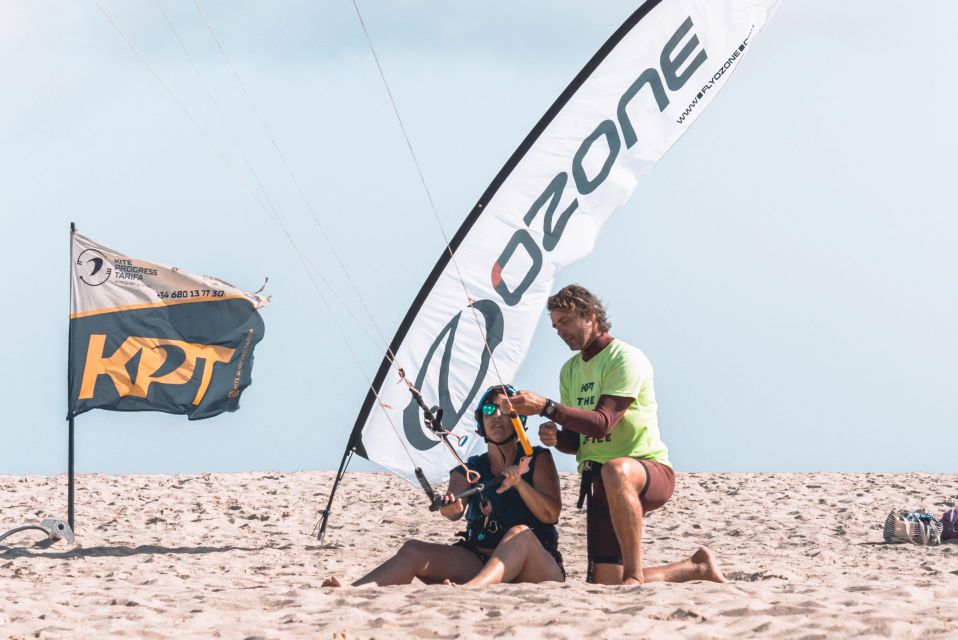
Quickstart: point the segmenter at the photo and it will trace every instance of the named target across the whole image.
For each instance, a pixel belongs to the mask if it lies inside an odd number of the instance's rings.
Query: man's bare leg
[[[513,581],[526,582],[563,581],[563,576],[561,570],[553,557],[544,549],[539,541],[526,525],[518,525],[508,531],[485,566],[472,579],[465,583],[468,586],[483,586]]]
[[[621,584],[632,585],[641,584],[644,580],[641,564],[641,537],[644,518],[642,505],[639,497],[648,480],[647,472],[642,464],[633,458],[624,457],[611,460],[603,464],[601,474],[613,527],[621,548],[623,561]]]
[[[706,547],[700,547],[693,555],[682,561],[665,565],[643,569],[643,582],[684,582],[694,580],[704,580],[722,583],[728,582],[718,565],[712,552]],[[624,584],[622,579],[623,571],[622,565],[618,565],[603,563],[596,563],[593,567],[593,583],[597,584],[612,585]]]
[[[602,563],[594,563],[592,569],[592,583],[604,585],[622,585],[623,566],[614,564]]]
[[[429,543],[413,540],[404,543],[397,553],[363,577],[353,583],[353,586],[380,586],[408,584],[417,578],[428,584],[439,583],[446,579],[459,583],[469,580],[480,570],[481,564],[474,554],[463,548],[450,545]],[[334,576],[322,582],[324,587],[335,587],[342,586],[338,578]]]
[[[707,547],[701,547],[689,558],[680,562],[644,569],[643,574],[644,582],[684,582],[694,580],[704,580],[722,583],[729,582],[724,576],[717,563],[712,552]]]

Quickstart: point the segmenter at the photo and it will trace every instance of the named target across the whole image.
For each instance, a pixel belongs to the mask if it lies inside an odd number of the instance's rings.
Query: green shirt
[[[603,463],[618,457],[637,457],[652,460],[670,466],[667,448],[660,436],[657,419],[657,408],[654,391],[652,365],[640,349],[615,339],[588,362],[583,360],[581,353],[575,355],[563,365],[560,374],[560,403],[566,406],[589,410],[594,409],[600,396],[604,395],[635,398],[620,421],[606,437],[601,439],[581,435],[577,457],[580,472],[583,462],[588,460]]]

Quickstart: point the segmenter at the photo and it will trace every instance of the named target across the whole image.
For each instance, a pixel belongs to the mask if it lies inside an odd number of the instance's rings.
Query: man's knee
[[[613,459],[603,464],[601,471],[602,482],[607,488],[634,487],[641,491],[647,481],[645,469],[637,460],[627,457]]]

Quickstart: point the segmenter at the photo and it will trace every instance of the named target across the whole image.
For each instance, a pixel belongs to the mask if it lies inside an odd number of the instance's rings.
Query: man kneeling
[[[655,581],[679,582],[698,579],[726,582],[710,551],[703,547],[686,560],[659,567],[642,567],[641,540],[645,514],[663,506],[672,495],[675,480],[667,449],[659,434],[652,365],[640,350],[609,335],[610,324],[603,306],[591,292],[578,285],[567,285],[547,301],[553,327],[569,348],[578,352],[564,364],[560,373],[560,403],[526,390],[519,392],[511,401],[519,415],[541,415],[549,420],[538,429],[542,444],[576,455],[582,477],[579,506],[587,499],[588,580],[595,583],[632,585]]]

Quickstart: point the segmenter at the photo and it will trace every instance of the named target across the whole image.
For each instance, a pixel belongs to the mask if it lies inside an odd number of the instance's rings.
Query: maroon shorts
[[[588,576],[591,581],[592,567],[594,563],[623,564],[621,550],[612,523],[605,491],[601,475],[602,464],[594,462],[586,462],[583,471],[579,500],[579,508],[587,497],[587,544],[589,560]],[[636,458],[645,468],[647,475],[647,481],[639,496],[645,514],[661,507],[672,497],[675,484],[675,477],[672,468],[664,464],[646,459]]]

